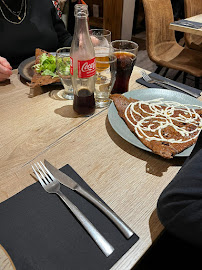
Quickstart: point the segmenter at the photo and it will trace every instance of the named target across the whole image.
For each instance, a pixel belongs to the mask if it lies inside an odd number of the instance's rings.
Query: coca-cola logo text
[[[88,60],[82,61],[83,60],[78,60],[78,77],[81,78],[87,78],[95,75],[96,69],[96,67],[95,58],[93,58]]]
[[[95,62],[94,62],[90,64],[87,62],[85,62],[81,68],[82,72],[93,71],[95,68]]]

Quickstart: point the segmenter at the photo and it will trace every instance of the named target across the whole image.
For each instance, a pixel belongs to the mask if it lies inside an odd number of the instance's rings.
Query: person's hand
[[[5,58],[1,57],[0,58],[0,82],[5,80],[9,78],[10,76],[11,74],[12,76],[12,68],[9,63]]]

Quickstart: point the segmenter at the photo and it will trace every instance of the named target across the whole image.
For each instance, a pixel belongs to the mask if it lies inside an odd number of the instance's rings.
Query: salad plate
[[[35,56],[31,56],[33,57],[28,58],[21,62],[19,66],[18,67],[18,72],[22,78],[24,78],[26,81],[31,82],[32,78],[34,74],[33,65],[34,67],[35,61]],[[56,82],[52,84],[58,85],[61,85],[61,82]],[[51,54],[55,56],[56,54],[55,52],[51,52]]]
[[[35,56],[31,57],[27,59],[26,58],[23,62],[22,61],[18,67],[18,72],[22,78],[23,78],[29,82],[30,82],[34,74],[33,66],[35,62]]]

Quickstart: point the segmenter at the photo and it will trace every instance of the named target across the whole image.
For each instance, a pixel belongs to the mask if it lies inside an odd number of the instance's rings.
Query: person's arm
[[[53,24],[58,37],[59,43],[57,48],[66,46],[69,47],[71,46],[72,38],[71,34],[65,29],[65,26],[63,21],[59,17],[53,5],[52,14]]]
[[[158,201],[157,207],[158,215],[160,220],[167,230],[176,236],[192,244],[202,247],[202,131],[191,155],[184,164],[178,173],[171,182],[165,189],[162,193]]]
[[[0,82],[1,82],[9,78],[10,76],[11,74],[12,76],[12,68],[9,63],[5,58],[1,57],[0,58]]]

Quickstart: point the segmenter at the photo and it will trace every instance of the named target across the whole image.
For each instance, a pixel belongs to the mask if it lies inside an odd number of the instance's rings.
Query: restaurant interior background
[[[144,14],[144,10],[142,0],[126,0],[128,1],[120,0],[85,0],[86,4],[88,4],[89,12],[89,23],[91,28],[103,28],[108,29],[112,31],[112,40],[119,39],[130,39],[138,43],[139,47],[138,55],[136,65],[144,69],[154,72],[157,68],[156,64],[151,61],[148,56],[146,48],[146,34]],[[72,35],[74,31],[74,16],[73,11],[76,1],[72,0],[73,1],[66,1],[71,4],[65,6],[63,13],[63,19],[67,27]],[[163,68],[159,74],[172,79],[174,79],[178,71],[169,69],[165,75],[166,68]],[[193,76],[188,75],[185,84],[194,87],[195,85]],[[178,32],[178,35],[181,37],[178,42],[182,46],[184,45],[184,41],[183,34]],[[183,82],[183,72],[177,79],[178,82]],[[202,88],[202,83],[200,83],[200,88]]]
[[[131,269],[135,270],[158,269],[150,265],[151,259],[156,262],[158,258],[168,255],[170,263],[177,262],[171,259],[171,251],[179,257],[179,253],[176,246],[166,245],[167,249],[158,246],[155,242],[164,228],[157,217],[156,202],[161,192],[172,179],[183,163],[184,157],[174,160],[164,160],[148,151],[144,151],[124,140],[111,126],[106,109],[98,111],[91,117],[79,117],[72,111],[72,103],[65,100],[57,100],[48,93],[53,93],[57,86],[48,86],[44,94],[38,93],[36,98],[31,98],[32,90],[18,74],[18,70],[14,70],[11,81],[1,83],[1,122],[2,126],[1,139],[1,150],[0,154],[2,158],[0,200],[5,200],[11,197],[18,192],[21,197],[21,190],[35,182],[31,166],[34,162],[46,158],[58,168],[60,168],[68,163],[85,179],[91,188],[105,201],[110,203],[112,208],[131,224],[139,237],[139,241],[129,249],[127,253],[123,252],[120,259],[112,269]],[[119,39],[131,39],[139,44],[139,50],[136,65],[152,72],[156,70],[156,66],[148,57],[146,46],[145,18],[142,0],[84,0],[89,6],[90,15],[89,22],[91,28],[105,28],[112,31],[112,40]],[[36,240],[32,233],[47,226],[40,226],[40,220],[43,213],[43,204],[39,204],[40,212],[35,207],[33,218],[26,222],[22,222],[21,216],[15,211],[17,219],[24,225],[23,229],[15,223],[11,222],[9,210],[1,209],[9,219],[9,224],[1,217],[1,224],[6,225],[5,230],[0,230],[5,239],[9,228],[11,228],[15,236],[22,242],[20,238],[22,234],[28,240]],[[67,255],[73,260],[80,263],[72,254],[78,258],[78,253],[72,249],[78,246],[83,256],[90,259],[94,257],[96,266],[98,265],[96,256],[92,256],[90,252],[85,252],[88,248],[80,248],[85,236],[78,234],[73,226],[73,232],[67,229],[67,223],[61,222],[67,232],[71,234],[72,244],[63,236],[55,241],[60,245],[60,241],[65,242],[69,248],[69,253],[65,251],[65,256],[56,249],[57,253],[67,260]],[[67,3],[64,10],[63,19],[69,31],[73,34],[74,30],[74,0],[60,0]],[[140,69],[135,66],[132,76],[130,90],[134,89],[138,93],[144,92],[146,96],[152,96],[152,88],[142,91],[145,87],[136,81],[141,77]],[[25,246],[27,257],[16,247],[15,238],[10,237],[14,245],[10,247],[19,254],[19,259],[28,263],[35,263],[36,257],[30,251],[29,246]],[[53,256],[49,249],[44,249],[47,253],[47,258],[56,262],[57,256]],[[165,76],[173,79],[178,71],[170,70]],[[194,87],[194,78],[189,75],[186,84]],[[20,207],[23,213],[25,209],[29,216],[23,215],[27,221],[34,211],[27,211],[25,207]],[[44,259],[43,252],[38,252],[37,244],[30,247],[35,247],[35,251]],[[15,228],[18,227],[23,233],[17,234]],[[202,96],[197,100],[192,98],[197,104],[202,100]],[[118,244],[123,247],[122,240],[117,239]],[[27,196],[29,201],[33,205],[34,200]],[[125,9],[131,16],[123,15]],[[26,205],[23,199],[20,204],[15,206]],[[48,239],[46,232],[41,239]],[[98,220],[97,223],[101,228],[103,223]],[[54,223],[47,227],[55,229]],[[182,82],[182,75],[176,80]],[[42,197],[44,191],[39,186]],[[1,268],[1,253],[0,256],[0,270],[5,268]],[[26,225],[30,225],[30,234]],[[178,41],[183,45],[183,38]],[[160,74],[164,75],[165,67]],[[72,216],[73,224],[77,224]],[[110,231],[106,230],[106,234],[110,235]],[[158,94],[158,88],[153,92]],[[54,250],[55,245],[49,245]],[[38,236],[42,236],[41,229]],[[32,226],[36,221],[37,226]],[[58,234],[53,234],[56,239]],[[127,3],[127,7],[121,4]],[[129,4],[135,4],[131,8]],[[64,233],[60,229],[58,233]],[[75,234],[79,238],[74,239]],[[8,252],[12,259],[12,253]],[[25,270],[31,270],[25,266]],[[190,255],[183,258],[190,258]],[[94,213],[89,213],[92,217]]]

